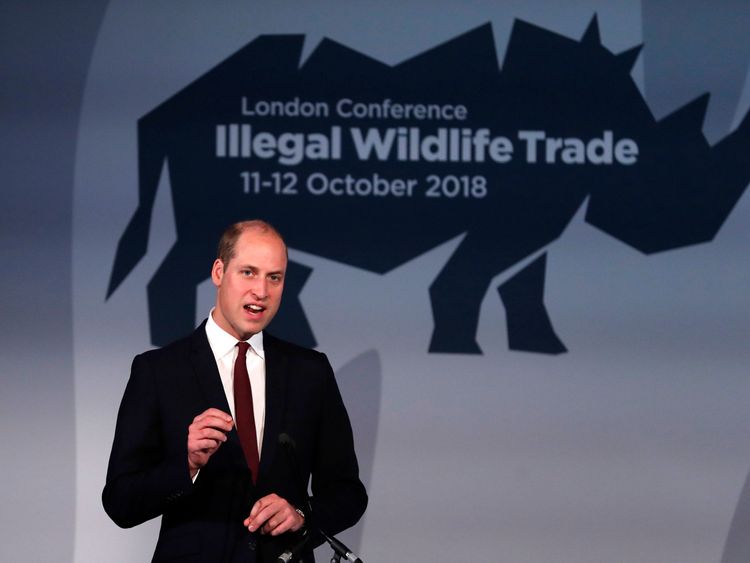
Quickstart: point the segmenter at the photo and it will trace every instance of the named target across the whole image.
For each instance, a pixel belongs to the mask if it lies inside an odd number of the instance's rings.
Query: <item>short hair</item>
[[[277,229],[267,222],[259,219],[255,219],[237,222],[230,225],[225,229],[219,241],[217,248],[217,259],[221,260],[225,266],[234,258],[237,241],[244,232],[252,230],[265,234],[270,234],[279,238],[284,246],[288,259],[288,252],[285,240]]]

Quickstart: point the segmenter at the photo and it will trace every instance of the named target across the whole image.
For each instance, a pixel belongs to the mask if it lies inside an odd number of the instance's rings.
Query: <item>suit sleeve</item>
[[[134,526],[160,515],[172,504],[191,492],[192,484],[187,463],[187,425],[185,429],[185,439],[183,444],[167,444],[159,408],[159,399],[147,356],[142,354],[134,359],[129,380],[119,409],[115,433],[102,500],[106,512],[117,525],[125,528]]]
[[[311,489],[312,493],[311,504],[316,524],[328,534],[335,534],[356,524],[364,512],[367,505],[368,499],[364,486],[359,478],[359,469],[354,447],[351,424],[328,359],[324,357],[327,372],[325,377],[321,421],[317,439],[316,454],[312,469]]]

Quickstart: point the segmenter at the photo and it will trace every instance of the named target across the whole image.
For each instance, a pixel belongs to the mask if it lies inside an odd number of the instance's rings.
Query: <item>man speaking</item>
[[[232,224],[221,237],[210,277],[217,289],[216,303],[208,317],[192,334],[165,347],[136,355],[120,407],[102,499],[107,514],[121,527],[131,527],[162,514],[160,533],[152,561],[269,563],[308,537],[312,537],[301,550],[304,561],[313,561],[312,548],[321,541],[315,532],[306,533],[306,524],[332,535],[355,524],[366,509],[367,495],[359,477],[350,423],[329,362],[323,354],[276,339],[264,330],[280,307],[288,254],[281,235],[266,222],[254,220]],[[306,487],[310,478],[312,495],[308,504]]]

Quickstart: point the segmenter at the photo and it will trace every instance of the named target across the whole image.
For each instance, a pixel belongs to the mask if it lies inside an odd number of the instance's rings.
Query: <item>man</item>
[[[277,339],[263,331],[279,309],[287,263],[287,248],[279,233],[264,221],[247,221],[231,225],[222,236],[210,276],[217,289],[215,306],[206,321],[191,335],[168,346],[136,356],[119,411],[102,503],[107,513],[120,527],[131,527],[162,514],[162,523],[153,561],[215,562],[269,562],[308,535],[313,538],[304,548],[304,559],[312,561],[312,547],[321,540],[307,527],[334,534],[356,523],[366,508],[367,496],[359,477],[350,424],[330,364],[324,355]],[[311,478],[312,498],[307,502],[307,481]]]

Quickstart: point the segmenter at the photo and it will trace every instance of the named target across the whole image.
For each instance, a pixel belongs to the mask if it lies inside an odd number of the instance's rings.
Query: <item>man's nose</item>
[[[251,290],[254,296],[259,299],[265,299],[267,296],[267,287],[268,281],[264,278],[258,278],[252,287]]]

